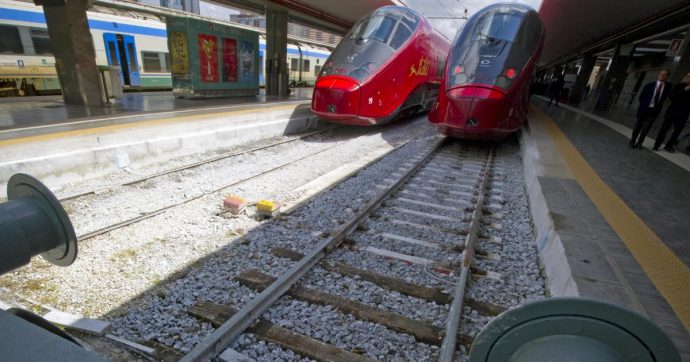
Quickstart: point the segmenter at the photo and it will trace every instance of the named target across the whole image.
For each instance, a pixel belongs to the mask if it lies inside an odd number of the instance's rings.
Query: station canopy
[[[674,27],[687,25],[689,2],[685,0],[637,0],[615,1],[589,0],[544,0],[541,6],[540,14],[544,22],[547,35],[543,53],[540,62],[541,66],[556,62],[562,62],[589,48],[593,50],[598,46],[612,48],[616,42],[631,42],[642,37],[666,31]],[[639,29],[645,25],[645,30]]]

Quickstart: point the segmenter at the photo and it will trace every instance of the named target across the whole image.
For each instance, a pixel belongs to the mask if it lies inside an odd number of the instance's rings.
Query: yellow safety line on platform
[[[296,108],[299,104],[263,107],[259,109],[254,108],[250,109],[225,112],[192,115],[171,117],[112,125],[103,126],[51,133],[33,136],[28,136],[4,140],[0,140],[0,147],[32,142],[41,141],[62,137],[91,135],[101,133],[106,133],[129,128],[149,126],[193,120],[203,119],[208,117],[219,118],[217,117],[235,116],[252,113],[273,111],[292,108]],[[140,117],[155,116],[155,114],[140,114],[132,116]]]
[[[690,270],[645,223],[620,197],[613,192],[592,168],[551,118],[542,112],[533,108],[538,116],[543,119],[544,125],[577,181],[624,243],[642,267],[653,283],[670,305],[687,330],[690,331]]]

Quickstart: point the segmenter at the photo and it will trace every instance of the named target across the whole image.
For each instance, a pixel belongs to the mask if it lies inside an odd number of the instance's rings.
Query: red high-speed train
[[[454,41],[450,51],[438,100],[429,114],[429,121],[436,124],[440,133],[456,138],[493,140],[503,138],[519,129],[525,121],[529,103],[529,93],[528,89],[534,69],[542,50],[544,38],[543,24],[537,12],[525,5],[514,3],[500,3],[485,7],[470,18]]]
[[[378,9],[362,18],[340,42],[324,65],[314,87],[312,102],[312,112],[331,122],[353,125],[373,125],[389,122],[402,112],[409,113],[428,110],[436,100],[443,75],[444,63],[451,43],[433,28],[427,19],[416,11],[405,7],[387,6]]]

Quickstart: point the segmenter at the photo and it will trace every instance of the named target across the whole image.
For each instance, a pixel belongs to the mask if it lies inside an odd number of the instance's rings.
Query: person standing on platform
[[[660,112],[664,102],[670,92],[671,84],[665,80],[670,76],[668,70],[662,70],[659,74],[657,80],[649,83],[645,85],[640,93],[639,100],[639,105],[637,113],[637,118],[629,145],[630,148],[641,148],[644,140],[646,136]]]
[[[665,138],[667,132],[673,125],[673,132],[670,138],[666,143],[664,149],[669,152],[673,153],[679,137],[690,115],[690,73],[687,73],[682,82],[676,85],[669,96],[671,103],[666,112],[662,126],[656,138],[653,150],[657,152]]]
[[[550,92],[550,99],[548,104],[550,107],[555,97],[555,104],[558,108],[559,101],[559,97],[564,86],[565,80],[564,82],[564,77],[561,73],[561,75],[559,75],[556,81],[552,83],[549,90]]]

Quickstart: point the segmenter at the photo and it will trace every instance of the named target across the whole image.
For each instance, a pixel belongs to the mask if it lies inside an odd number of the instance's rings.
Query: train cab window
[[[359,41],[365,42],[371,39],[379,41],[383,43],[387,43],[397,20],[383,14],[378,14],[374,13],[371,17],[361,20],[355,27],[349,38],[352,39],[356,39]]]
[[[522,17],[511,13],[494,13],[480,18],[475,29],[475,35],[477,40],[492,39],[499,39],[512,41],[519,29],[522,21]]]
[[[33,44],[36,54],[52,54],[52,50],[51,48],[49,34],[47,30],[32,29],[30,32]]]
[[[395,32],[389,44],[393,49],[397,49],[409,39],[412,34],[412,32],[403,22],[399,23]]]
[[[7,54],[23,54],[23,48],[21,40],[18,29],[12,26],[0,26],[0,34],[4,34],[0,38],[0,54],[4,53]]]

